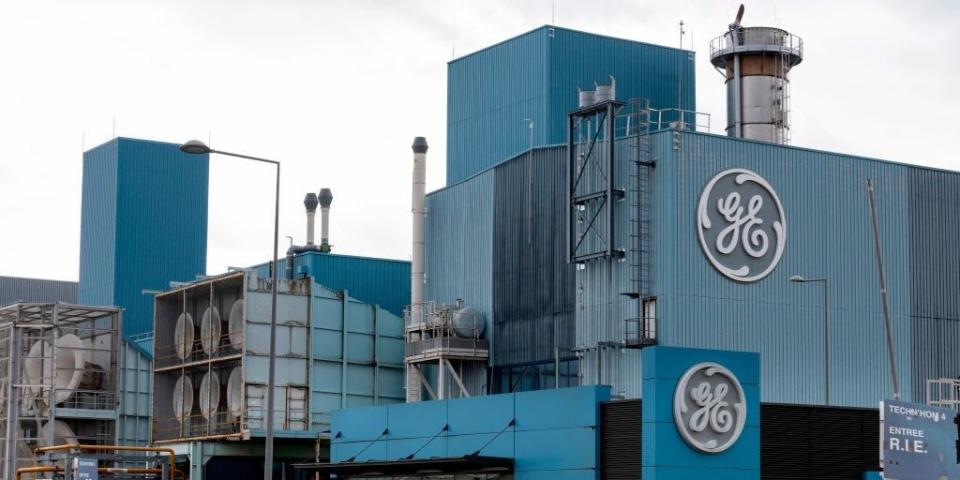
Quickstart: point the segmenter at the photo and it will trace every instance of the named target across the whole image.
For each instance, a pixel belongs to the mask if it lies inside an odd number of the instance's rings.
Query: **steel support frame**
[[[625,103],[614,101],[608,101],[568,113],[567,130],[566,190],[568,211],[566,217],[566,243],[569,263],[581,263],[596,259],[616,257],[619,253],[614,244],[615,235],[614,208],[615,201],[623,194],[614,187],[616,158],[615,151],[616,115]],[[601,132],[605,132],[604,139],[606,143],[605,180],[603,189],[578,195],[577,189],[586,167],[595,161],[594,148]],[[577,140],[574,135],[580,124],[585,118],[598,116],[603,118],[602,126],[599,121],[595,132],[591,132],[588,149],[581,165],[577,166]],[[579,254],[581,243],[591,233],[596,234],[595,221],[601,214],[605,214],[606,223],[600,236],[605,243],[604,249]],[[578,210],[580,205],[600,202],[583,232],[576,232]]]

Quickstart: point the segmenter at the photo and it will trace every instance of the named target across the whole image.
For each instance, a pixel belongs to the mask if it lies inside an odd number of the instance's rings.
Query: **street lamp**
[[[213,153],[276,165],[276,177],[275,200],[273,262],[271,268],[272,281],[271,286],[271,311],[268,379],[266,423],[266,433],[264,459],[264,479],[273,479],[273,461],[274,443],[273,432],[275,365],[276,322],[277,302],[278,264],[278,238],[280,175],[280,163],[276,161],[257,157],[215,150],[198,140],[190,140],[180,146],[181,151],[188,154],[209,154]]]
[[[830,401],[829,363],[829,327],[828,304],[828,278],[805,278],[799,275],[794,275],[789,278],[789,282],[800,283],[822,283],[823,307],[824,350],[825,405],[830,406]]]

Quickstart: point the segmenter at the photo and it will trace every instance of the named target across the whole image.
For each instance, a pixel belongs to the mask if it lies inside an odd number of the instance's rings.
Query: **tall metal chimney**
[[[306,208],[307,228],[306,233],[306,245],[310,246],[314,244],[315,216],[316,211],[319,201],[317,195],[309,191],[304,198],[304,205]]]
[[[425,137],[415,137],[412,147],[414,154],[412,185],[412,244],[410,324],[415,325],[423,322],[424,284],[424,235],[426,156],[428,145]],[[420,401],[421,384],[418,371],[413,365],[407,364],[406,368],[407,384],[406,397],[408,402],[416,402]]]
[[[329,242],[329,212],[333,197],[331,190],[328,188],[322,188],[318,196],[321,212],[321,239],[320,251],[325,252],[330,252],[331,248]]]
[[[801,38],[779,28],[765,27],[744,27],[740,24],[745,8],[741,5],[736,18],[729,26],[728,32],[710,42],[710,62],[725,76],[727,91],[727,136],[785,144],[790,143],[790,98],[788,73],[803,60],[803,47]]]

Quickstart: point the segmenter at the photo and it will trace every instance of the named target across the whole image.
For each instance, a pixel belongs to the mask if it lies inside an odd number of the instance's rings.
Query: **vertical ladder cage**
[[[655,298],[650,288],[651,280],[652,233],[651,229],[652,215],[652,173],[656,166],[651,149],[650,138],[652,118],[652,112],[647,99],[631,99],[631,113],[636,128],[632,146],[633,157],[631,162],[630,189],[630,254],[628,255],[630,268],[630,291],[623,293],[635,302],[634,316],[625,319],[624,342],[626,347],[639,348],[656,344]]]

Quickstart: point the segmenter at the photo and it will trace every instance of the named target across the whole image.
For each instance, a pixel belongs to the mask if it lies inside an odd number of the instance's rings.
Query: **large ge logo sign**
[[[689,446],[704,453],[719,453],[731,447],[739,438],[743,430],[746,418],[746,396],[739,381],[733,373],[717,363],[707,362],[692,366],[678,381],[674,395],[674,420],[680,435]]]
[[[722,172],[711,179],[701,194],[697,217],[699,239],[704,252],[711,263],[719,272],[731,279],[742,282],[754,282],[767,276],[777,265],[784,251],[786,236],[786,221],[782,205],[776,193],[767,181],[754,172],[744,169],[731,169]]]

